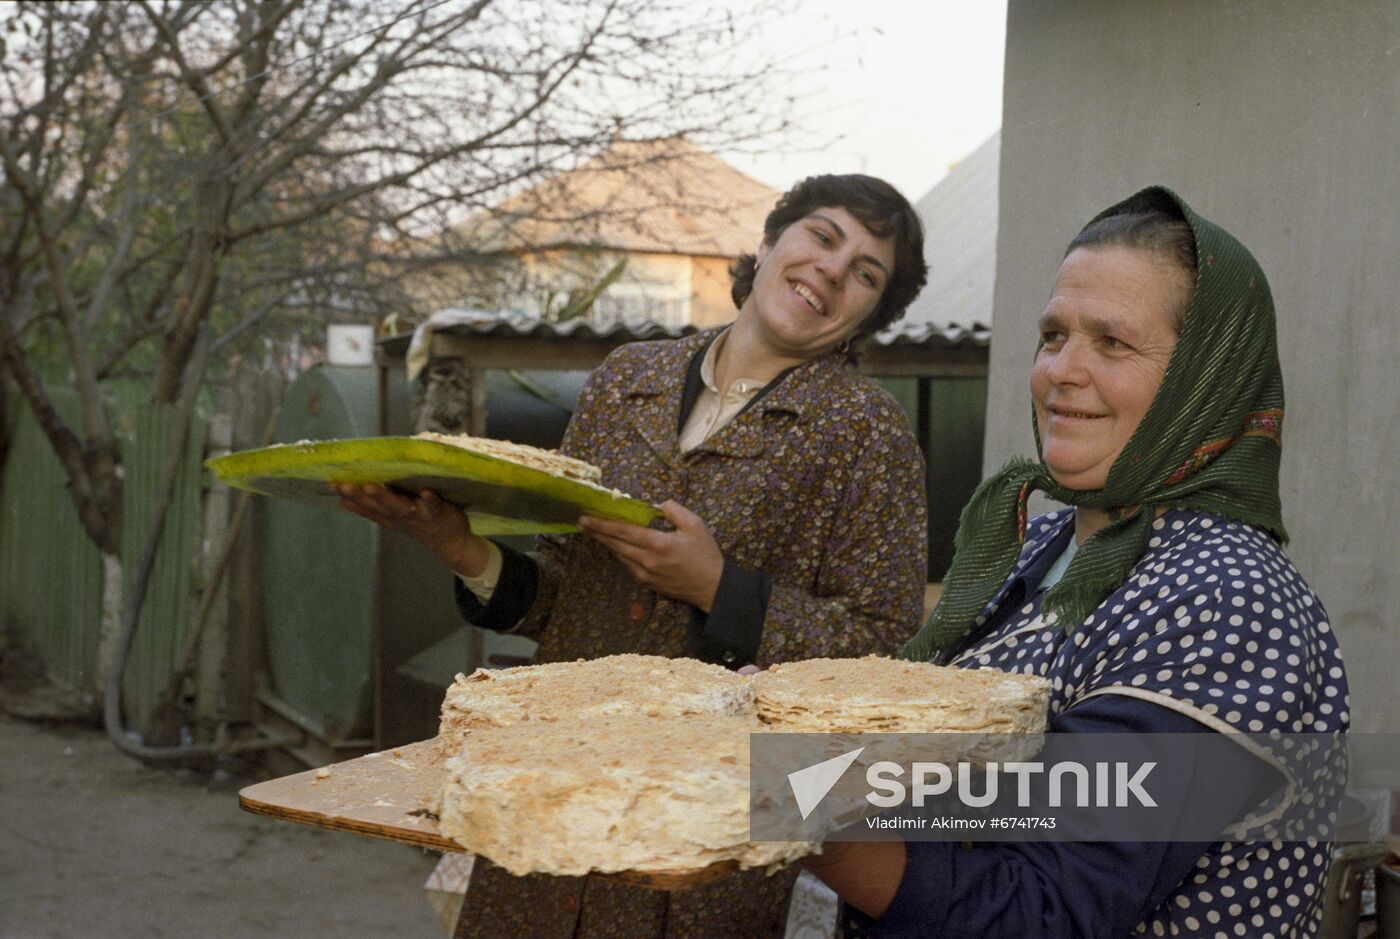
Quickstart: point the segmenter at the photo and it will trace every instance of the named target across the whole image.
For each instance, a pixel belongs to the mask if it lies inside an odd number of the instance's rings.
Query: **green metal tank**
[[[444,691],[457,673],[482,665],[500,666],[527,660],[534,644],[520,637],[485,634],[463,623],[453,603],[450,573],[417,542],[343,511],[313,508],[282,499],[262,499],[262,602],[267,666],[257,694],[260,726],[269,733],[304,732],[306,743],[289,751],[304,764],[313,765],[433,736]],[[289,390],[278,420],[276,441],[286,443],[307,439],[336,439],[410,433],[411,387],[397,370],[355,366],[320,366],[301,375]],[[584,374],[491,372],[487,374],[488,435],[547,447],[558,446]],[[514,547],[529,550],[534,539],[515,539]]]
[[[263,502],[263,600],[268,683],[261,697],[276,711],[328,743],[354,746],[373,737],[373,693],[371,669],[375,632],[375,562],[377,533],[371,524],[346,512],[321,510],[279,498]],[[376,436],[378,416],[378,372],[372,367],[322,366],[302,374],[291,387],[277,421],[278,442]]]

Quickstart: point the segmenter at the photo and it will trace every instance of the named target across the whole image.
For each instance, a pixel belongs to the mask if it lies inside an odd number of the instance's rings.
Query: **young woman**
[[[412,500],[377,487],[340,487],[346,508],[419,538],[456,573],[459,604],[468,620],[486,628],[515,630],[540,641],[536,661],[549,662],[627,652],[697,657],[735,667],[814,657],[893,653],[920,617],[926,565],[924,464],[904,413],[888,395],[849,369],[852,345],[899,318],[925,282],[921,225],[908,200],[879,179],[855,175],[810,177],[784,195],[768,217],[756,254],[739,259],[732,293],[739,311],[733,324],[675,341],[640,343],[617,349],[587,381],[560,450],[600,466],[603,484],[662,506],[669,524],[657,529],[584,518],[581,535],[541,538],[536,555],[520,555],[473,534],[464,514],[427,492]],[[514,877],[479,860],[459,922],[457,936],[782,936],[792,878],[753,872],[669,895],[593,878]]]

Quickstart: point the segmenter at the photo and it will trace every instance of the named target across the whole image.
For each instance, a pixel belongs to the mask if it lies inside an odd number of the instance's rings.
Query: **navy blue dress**
[[[1320,602],[1276,543],[1260,530],[1207,513],[1173,509],[1156,520],[1148,549],[1126,582],[1068,635],[1040,610],[1042,578],[1073,534],[1073,510],[1061,510],[1030,520],[1025,545],[1012,575],[979,616],[971,640],[949,657],[949,664],[1042,675],[1052,682],[1048,728],[1057,732],[1212,732],[1344,734],[1348,724],[1347,685],[1338,646]],[[894,899],[878,921],[848,910],[844,927],[849,936],[1087,936],[1133,935],[1235,937],[1312,936],[1319,931],[1330,845],[1309,838],[1296,842],[1283,840],[1200,843],[909,843],[906,872]],[[1343,783],[1334,769],[1323,767],[1289,791],[1324,810]],[[1180,799],[1201,799],[1209,787],[1210,767],[1203,767]],[[1240,747],[1240,760],[1283,768],[1268,752],[1249,755]]]

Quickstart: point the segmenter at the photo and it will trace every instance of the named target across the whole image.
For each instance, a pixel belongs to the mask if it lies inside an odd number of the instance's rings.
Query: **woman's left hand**
[[[717,543],[700,517],[674,501],[668,500],[660,506],[666,518],[674,527],[675,531],[661,531],[633,524],[587,516],[578,520],[581,530],[608,548],[641,584],[663,595],[689,603],[708,613],[712,607],[723,570],[724,558]]]

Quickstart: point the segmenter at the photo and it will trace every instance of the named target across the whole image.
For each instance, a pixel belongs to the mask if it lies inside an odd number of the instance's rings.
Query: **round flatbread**
[[[500,670],[479,669],[468,676],[459,675],[447,692],[442,706],[439,736],[448,750],[455,751],[467,733],[479,728],[508,726],[524,721],[584,721],[607,715],[638,715],[655,719],[707,714],[752,718],[753,710],[748,679],[726,669],[693,659],[625,654],[596,659],[527,666]]]
[[[774,665],[752,677],[752,689],[758,718],[774,730],[793,732],[852,733],[1035,733],[1043,731],[1048,709],[1049,683],[1043,678],[984,669],[964,669],[872,656],[856,659],[815,659]]]
[[[754,718],[701,714],[663,720],[640,714],[593,715],[586,721],[534,721],[472,730],[458,754],[448,760],[440,826],[443,833],[515,874],[546,873],[561,875],[629,871],[696,871],[720,861],[736,860],[741,867],[770,866],[813,852],[817,845],[805,842],[749,842],[749,734],[764,730]]]

